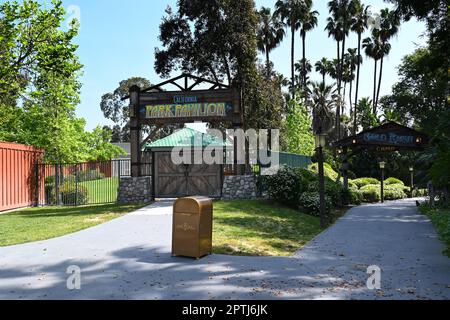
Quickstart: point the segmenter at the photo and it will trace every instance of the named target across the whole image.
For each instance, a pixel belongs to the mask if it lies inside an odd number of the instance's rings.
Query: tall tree
[[[377,108],[379,97],[381,85],[383,70],[383,64],[385,56],[389,55],[392,46],[388,43],[389,39],[396,35],[399,31],[400,19],[396,12],[388,9],[383,9],[380,14],[381,18],[380,29],[378,35],[380,39],[380,51],[381,57],[378,86],[375,104],[375,108]]]
[[[257,32],[257,40],[258,50],[265,54],[266,58],[267,77],[270,77],[271,69],[270,56],[269,58],[270,52],[279,46],[285,35],[284,25],[277,14],[272,14],[270,8],[262,7],[259,13],[259,20]]]
[[[363,46],[366,55],[374,60],[374,74],[373,72],[374,79],[373,98],[372,96],[373,105],[372,110],[373,114],[376,114],[377,110],[375,102],[376,98],[377,86],[377,72],[378,62],[381,57],[381,44],[377,35],[376,36],[377,31],[374,29],[372,37],[365,38],[363,41]]]
[[[303,56],[302,55],[303,67],[303,78],[302,80],[303,88],[305,91],[307,87],[306,66],[306,34],[317,26],[318,22],[318,18],[319,13],[311,8],[313,4],[311,0],[305,0],[303,7],[303,12],[301,18],[301,27],[300,32],[302,40]]]
[[[324,56],[321,60],[316,62],[315,65],[315,70],[322,75],[322,82],[325,83],[325,79],[327,74],[329,74],[331,70],[330,70],[332,66],[330,61],[326,58]]]
[[[324,83],[313,82],[311,86],[311,97],[313,113],[313,131],[318,133],[319,129],[324,133],[331,134],[334,128],[333,124],[335,115],[333,111],[333,108],[335,104],[335,92],[334,85],[332,86],[325,85]]]
[[[287,149],[288,152],[310,156],[314,155],[314,136],[312,130],[312,119],[305,105],[298,99],[292,99],[288,102],[290,111],[288,112],[285,123],[286,128],[285,132]]]
[[[367,28],[368,15],[368,11],[371,6],[365,6],[358,0],[354,0],[355,13],[353,16],[351,23],[351,30],[357,34],[358,38],[358,44],[357,46],[358,50],[357,55],[359,60],[357,65],[356,78],[356,84],[354,105],[353,108],[354,112],[353,123],[353,133],[355,136],[357,129],[357,124],[356,107],[358,103],[359,86],[360,74],[360,68],[363,61],[361,53],[362,35]]]
[[[349,101],[350,103],[350,111],[353,115],[354,112],[356,112],[352,107],[353,103],[352,102],[352,96],[353,82],[355,78],[355,71],[357,67],[360,63],[360,59],[357,54],[357,49],[355,48],[350,48],[346,51],[348,51],[345,55],[344,59],[345,61],[344,66],[345,64],[344,81],[346,83],[350,83]]]
[[[293,93],[295,89],[295,66],[294,68],[295,60],[295,34],[297,30],[301,27],[301,18],[303,13],[304,7],[303,0],[277,0],[275,6],[276,10],[275,11],[277,15],[281,18],[290,29],[291,35],[291,89]]]

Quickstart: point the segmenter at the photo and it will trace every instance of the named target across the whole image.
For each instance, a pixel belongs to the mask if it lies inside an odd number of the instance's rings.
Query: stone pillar
[[[152,201],[151,190],[151,177],[121,177],[119,182],[118,193],[118,197],[117,202],[120,204],[143,203],[148,203]]]

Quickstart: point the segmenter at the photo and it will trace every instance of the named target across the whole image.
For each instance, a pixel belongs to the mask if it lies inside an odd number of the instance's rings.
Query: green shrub
[[[320,198],[318,193],[314,192],[305,192],[300,196],[299,201],[299,209],[304,212],[315,216],[319,216],[320,214]],[[332,203],[329,197],[327,196],[326,195],[325,200],[326,212],[328,213],[331,211]]]
[[[406,194],[400,189],[385,189],[384,192],[384,199],[387,200],[394,200],[406,198]]]
[[[360,189],[360,191],[364,191],[372,189],[381,190],[381,185],[379,184],[367,184],[369,185],[362,186]]]
[[[77,186],[73,184],[66,184],[68,183],[61,185],[60,190],[62,201],[64,205],[83,205],[88,203],[88,194],[87,189],[83,186],[79,185]]]
[[[330,164],[326,163],[324,163],[324,176],[330,178],[328,179],[333,179],[331,180],[336,181],[339,175],[331,166]],[[318,163],[314,163],[309,166],[309,169],[316,173],[318,173]]]
[[[343,204],[343,198],[342,196],[345,189],[343,187],[340,183],[336,183],[336,182],[326,177],[325,182],[325,192],[327,197],[329,197],[333,207],[341,207]],[[319,192],[319,183],[317,179],[314,181],[310,182],[310,183],[307,188],[308,193],[309,192],[314,192],[318,194]]]
[[[359,205],[362,203],[363,197],[362,199],[362,195],[358,190],[350,189],[343,189],[342,196],[342,200],[344,205],[348,205],[351,204],[355,205]]]
[[[381,199],[380,190],[378,189],[371,188],[364,190],[360,190],[359,192],[361,195],[364,202],[372,203],[379,202]]]
[[[414,189],[413,192],[413,197],[423,197],[428,196],[428,190],[426,189]]]
[[[306,184],[301,174],[299,174],[299,170],[295,170],[292,168],[284,166],[274,175],[265,177],[264,180],[269,197],[274,200],[288,205],[296,207],[297,205],[298,199],[304,190]]]
[[[357,184],[356,184],[351,180],[349,180],[349,188],[352,189],[357,190],[359,189]]]
[[[363,186],[369,185],[373,185],[380,184],[380,181],[374,178],[370,178],[364,177],[362,178],[360,178],[352,180],[352,184],[353,183],[359,187],[357,188],[365,187]]]
[[[396,178],[391,177],[387,179],[384,182],[385,185],[398,185],[396,184],[404,186],[403,180],[402,182],[401,180]]]
[[[100,180],[105,178],[105,175],[98,170],[86,170],[78,173],[77,178],[78,182],[90,181],[95,180]]]
[[[75,178],[76,179],[74,175],[65,175],[60,177],[61,180],[60,183],[61,184],[65,182],[75,182]],[[47,176],[44,180],[45,185],[55,185],[56,175],[51,175],[53,176]]]

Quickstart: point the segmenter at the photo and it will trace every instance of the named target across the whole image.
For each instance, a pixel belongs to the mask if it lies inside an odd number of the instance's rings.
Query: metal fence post
[[[76,189],[75,198],[75,206],[78,205],[78,164],[75,164],[75,185]]]

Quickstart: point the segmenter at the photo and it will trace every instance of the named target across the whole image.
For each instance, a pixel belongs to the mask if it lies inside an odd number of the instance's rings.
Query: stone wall
[[[151,177],[121,177],[120,179],[118,191],[118,203],[122,204],[135,203],[146,203],[152,201],[151,192]]]
[[[257,194],[256,177],[252,175],[247,175],[245,176],[224,176],[222,199],[227,200],[250,199],[257,199]]]

